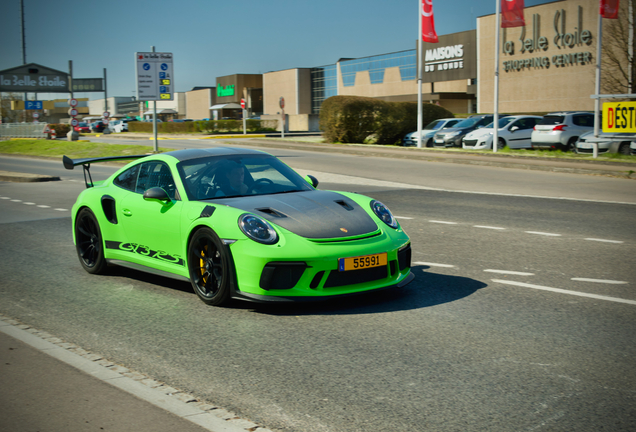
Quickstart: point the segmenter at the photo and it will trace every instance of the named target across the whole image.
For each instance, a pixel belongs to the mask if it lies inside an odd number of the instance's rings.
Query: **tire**
[[[79,260],[82,266],[88,273],[95,274],[104,274],[107,267],[107,264],[104,255],[104,248],[103,241],[99,224],[93,212],[88,208],[83,208],[78,214],[75,223],[75,232],[76,248]]]
[[[434,147],[433,139],[431,137],[426,143],[426,147],[429,148]]]
[[[631,153],[630,144],[628,143],[622,143],[619,148],[618,153],[624,155],[630,155]]]
[[[576,153],[576,143],[578,139],[578,137],[571,137],[566,146],[564,151],[567,152],[572,152]]]
[[[213,230],[206,228],[201,228],[194,233],[188,246],[188,266],[191,283],[195,292],[204,303],[215,306],[221,305],[227,302],[230,297],[230,257],[226,247]]]
[[[498,150],[502,150],[506,145],[506,143],[504,139],[502,138],[498,138],[498,142],[497,147]]]

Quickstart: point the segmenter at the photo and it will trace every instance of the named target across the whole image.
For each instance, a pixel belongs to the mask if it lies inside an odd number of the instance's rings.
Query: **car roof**
[[[163,153],[165,155],[169,155],[180,161],[190,160],[199,158],[203,158],[213,156],[240,155],[270,155],[268,153],[257,150],[231,147],[214,147],[216,148],[194,149],[176,150],[174,151]]]
[[[558,115],[577,114],[593,114],[593,112],[585,111],[562,111],[560,112],[554,112],[546,114],[547,115]]]

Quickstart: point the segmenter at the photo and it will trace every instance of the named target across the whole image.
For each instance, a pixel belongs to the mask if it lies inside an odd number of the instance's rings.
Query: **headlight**
[[[251,239],[257,242],[269,245],[274,244],[278,241],[278,236],[276,232],[268,222],[252,214],[244,214],[239,217],[238,223],[242,232]]]
[[[385,205],[378,201],[374,200],[370,204],[373,211],[376,215],[379,218],[390,227],[395,229],[398,227],[398,223],[390,211]]]

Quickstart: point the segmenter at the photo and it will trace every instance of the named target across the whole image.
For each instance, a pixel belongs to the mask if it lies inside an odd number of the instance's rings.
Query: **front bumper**
[[[233,257],[236,275],[236,283],[232,294],[234,298],[256,301],[302,301],[348,295],[396,286],[402,286],[411,281],[411,250],[409,237],[401,230],[385,229],[380,234],[357,240],[333,242],[316,242],[288,233],[284,233],[282,243],[268,246],[257,244],[250,240],[239,240],[229,246]],[[387,265],[352,271],[338,271],[338,260],[342,258],[362,256],[387,252]]]

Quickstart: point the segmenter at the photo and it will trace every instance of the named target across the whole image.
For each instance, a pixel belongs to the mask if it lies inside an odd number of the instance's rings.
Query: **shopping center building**
[[[476,29],[440,36],[438,44],[423,43],[422,64],[422,93],[424,102],[438,104],[456,114],[493,113],[495,106],[494,91],[495,83],[496,31],[500,32],[499,55],[499,86],[498,111],[504,113],[542,113],[565,110],[593,110],[594,102],[590,95],[594,94],[599,7],[598,0],[561,0],[524,8],[525,27],[501,29],[496,25],[494,14],[477,17]],[[370,97],[388,101],[417,101],[418,52],[415,37],[411,49],[361,58],[343,58],[329,65],[273,71],[260,75],[233,75],[216,78],[216,87],[195,89],[185,93],[185,113],[179,105],[174,107],[180,118],[237,118],[241,115],[240,102],[245,99],[249,117],[280,118],[284,110],[290,130],[318,130],[318,118],[323,100],[336,95],[352,95]],[[603,19],[604,28],[612,20]],[[603,74],[612,73],[604,69]]]

